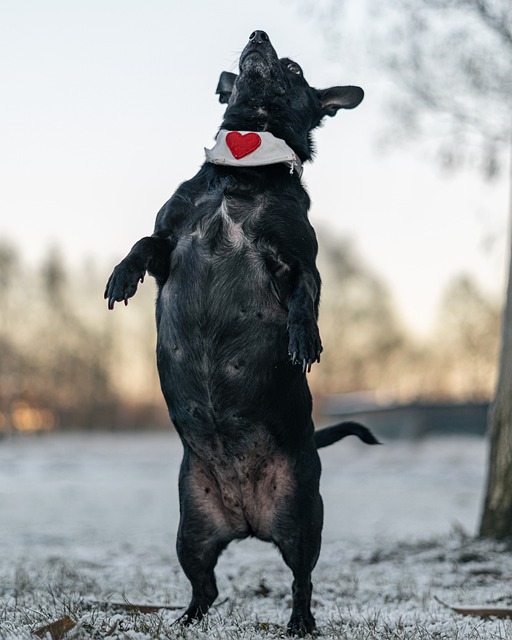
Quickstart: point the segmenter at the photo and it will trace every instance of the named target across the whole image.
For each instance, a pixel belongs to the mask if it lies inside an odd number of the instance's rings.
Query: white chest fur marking
[[[241,249],[248,241],[241,224],[234,221],[229,214],[226,198],[224,198],[218,210],[219,214],[222,218],[227,238],[235,249]]]

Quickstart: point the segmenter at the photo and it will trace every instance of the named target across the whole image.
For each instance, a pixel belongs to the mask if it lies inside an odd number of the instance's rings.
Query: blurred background
[[[0,12],[0,84],[2,91],[0,133],[0,434],[55,430],[168,428],[168,420],[155,369],[154,284],[148,279],[128,306],[109,313],[102,295],[110,271],[140,237],[151,234],[156,213],[180,183],[194,175],[221,122],[223,109],[214,93],[220,71],[237,71],[237,59],[253,29],[265,29],[279,54],[297,59],[313,87],[354,84],[364,87],[366,98],[357,110],[340,113],[315,134],[317,159],[305,168],[304,179],[313,201],[310,217],[320,240],[319,266],[324,283],[320,325],[325,350],[310,377],[318,421],[351,415],[368,416],[391,435],[448,428],[484,433],[486,408],[494,390],[509,238],[508,213],[512,87],[512,7],[509,0],[329,0],[260,0],[256,3],[158,0],[67,1],[4,0]]]

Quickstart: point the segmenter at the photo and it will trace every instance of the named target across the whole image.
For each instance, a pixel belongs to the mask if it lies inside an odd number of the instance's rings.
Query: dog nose
[[[270,42],[268,34],[264,31],[260,30],[255,30],[257,31],[253,31],[249,37],[249,42],[257,44],[260,44],[264,42]]]

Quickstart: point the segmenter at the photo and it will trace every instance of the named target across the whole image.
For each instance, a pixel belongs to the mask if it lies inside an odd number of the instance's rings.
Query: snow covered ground
[[[107,603],[122,602],[186,606],[190,589],[173,552],[178,519],[177,476],[182,447],[176,437],[170,433],[139,435],[108,434],[63,435],[0,440],[0,638],[30,638],[33,630],[68,614],[77,624],[65,638],[109,638],[148,640],[155,638],[283,638],[289,614],[291,575],[273,546],[252,540],[232,544],[220,559],[217,572],[220,596],[207,621],[190,630],[171,625],[180,612],[166,609],[146,614]],[[421,639],[426,638],[486,639],[512,638],[512,621],[460,616],[441,604],[512,608],[512,554],[499,545],[474,540],[485,478],[486,443],[477,438],[435,439],[418,442],[392,442],[380,447],[369,447],[351,438],[322,450],[323,472],[322,490],[326,513],[322,554],[314,576],[314,612],[323,638]]]

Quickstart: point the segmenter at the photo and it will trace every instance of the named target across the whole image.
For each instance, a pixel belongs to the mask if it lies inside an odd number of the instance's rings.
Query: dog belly
[[[251,323],[245,319],[243,331],[233,323],[233,330],[225,329],[230,338],[225,342],[214,329],[206,338],[199,327],[191,328],[186,337],[181,335],[182,324],[175,326],[168,317],[165,323],[166,330],[173,336],[169,341],[160,327],[157,350],[158,367],[162,390],[173,422],[181,438],[207,461],[213,461],[217,456],[224,457],[244,455],[255,446],[255,434],[265,432],[286,449],[289,443],[293,450],[306,432],[313,429],[311,422],[312,402],[306,379],[300,368],[291,364],[287,353],[288,339],[285,322],[273,324],[260,321]]]
[[[252,535],[264,540],[271,540],[276,517],[282,512],[286,511],[286,506],[293,495],[294,483],[289,463],[285,457],[275,452],[268,452],[263,458],[257,448],[255,452],[248,452],[242,459],[218,460],[212,466],[191,452],[188,468],[188,475],[182,485],[189,494],[189,504],[191,508],[196,508],[213,523],[219,534],[232,538],[242,538]]]

